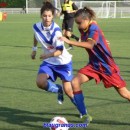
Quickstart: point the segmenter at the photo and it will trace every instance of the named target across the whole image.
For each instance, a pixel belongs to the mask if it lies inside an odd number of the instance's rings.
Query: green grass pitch
[[[77,111],[70,101],[66,95],[65,100],[62,105],[57,105],[57,95],[45,92],[37,88],[35,82],[37,71],[41,62],[39,59],[39,56],[42,52],[39,44],[39,48],[37,54],[37,59],[33,61],[30,57],[32,49],[33,37],[32,25],[40,20],[40,16],[38,15],[25,14],[17,15],[8,15],[7,21],[0,22],[0,130],[47,130],[50,128],[43,128],[42,126],[43,122],[49,122],[53,117],[58,115],[63,116],[67,119],[69,123],[81,123]],[[126,100],[120,97],[113,88],[107,89],[104,88],[102,83],[96,85],[94,79],[88,83],[85,83],[82,87],[85,97],[85,103],[87,104],[88,112],[93,116],[93,120],[87,129],[90,130],[130,130],[130,103]],[[130,90],[130,19],[97,19],[98,22],[104,33],[106,37],[110,42],[110,46],[113,56],[120,68],[121,74],[126,81],[128,89]],[[88,60],[88,56],[84,49],[73,47],[75,49],[69,52],[73,54],[73,60],[74,74],[76,74],[77,70],[82,67],[86,64]],[[61,20],[57,19],[55,20],[61,27]],[[79,35],[75,25],[74,30],[75,34]],[[77,128],[77,130],[84,130],[84,128]],[[59,78],[56,83],[61,83]],[[74,128],[69,130],[76,130]]]

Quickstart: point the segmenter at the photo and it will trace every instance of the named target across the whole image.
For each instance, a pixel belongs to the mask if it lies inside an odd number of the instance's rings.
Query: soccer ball
[[[53,118],[52,119],[50,122],[50,126],[51,124],[50,130],[68,130],[69,129],[68,126],[68,120],[67,122],[66,118],[58,116],[57,116]]]

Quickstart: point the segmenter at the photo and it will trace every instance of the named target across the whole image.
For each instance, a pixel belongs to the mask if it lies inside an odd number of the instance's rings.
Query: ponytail
[[[81,16],[84,20],[85,19],[87,18],[91,20],[95,20],[96,19],[96,15],[94,11],[90,8],[88,7],[84,7],[83,9],[79,9],[75,14],[75,17]]]

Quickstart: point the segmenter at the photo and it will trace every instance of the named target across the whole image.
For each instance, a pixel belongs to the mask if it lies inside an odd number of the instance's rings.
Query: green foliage
[[[5,2],[9,5],[6,7],[11,8],[21,8],[25,6],[26,4],[26,0],[0,0],[0,2]]]

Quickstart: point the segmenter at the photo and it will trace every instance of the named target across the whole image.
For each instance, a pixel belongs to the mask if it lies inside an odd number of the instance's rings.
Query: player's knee
[[[78,81],[75,77],[72,81],[72,86],[75,86],[80,83]]]
[[[127,98],[129,102],[130,100],[130,91],[127,95]]]
[[[77,91],[81,90],[80,89],[80,85],[77,79],[74,78],[72,81],[72,87],[74,92]]]
[[[40,80],[37,79],[36,81],[37,87],[41,89],[45,89],[46,87],[46,86],[44,81]]]
[[[72,33],[71,35],[71,32],[67,31],[66,34],[67,37],[71,37]]]
[[[73,91],[69,89],[70,90],[64,90],[65,94],[69,97],[73,97]]]
[[[72,89],[75,85],[75,79],[73,79],[72,82]]]
[[[125,87],[121,88],[116,88],[116,89],[120,95],[124,98],[128,99],[130,102],[130,91]]]
[[[36,81],[37,86],[38,88],[42,88],[43,87],[41,83],[42,82]]]

